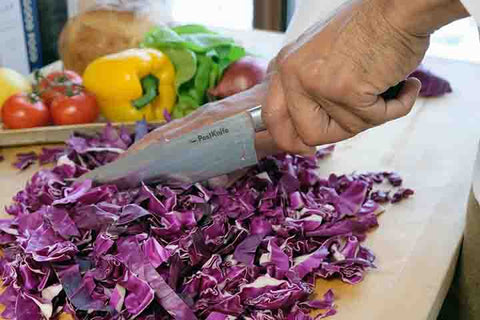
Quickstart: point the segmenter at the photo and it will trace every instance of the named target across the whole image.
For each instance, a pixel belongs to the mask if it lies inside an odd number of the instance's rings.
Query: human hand
[[[276,144],[284,150],[295,153],[310,153],[313,146],[344,140],[370,128],[405,115],[412,109],[420,88],[420,82],[416,79],[409,79],[396,99],[385,101],[381,94],[404,79],[419,65],[428,47],[430,35],[437,27],[467,14],[458,0],[422,0],[409,2],[398,0],[365,0],[350,3],[325,25],[315,25],[296,41],[283,49],[271,65],[273,72],[263,112],[264,121]]]

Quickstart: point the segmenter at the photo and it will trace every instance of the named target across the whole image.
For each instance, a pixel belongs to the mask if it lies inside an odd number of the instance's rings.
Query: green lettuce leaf
[[[197,57],[195,53],[190,50],[182,48],[163,48],[162,51],[167,54],[174,65],[176,70],[176,80],[175,82],[177,91],[180,86],[185,83],[192,79],[195,75],[197,71]]]
[[[171,29],[174,31],[179,35],[185,34],[204,33],[215,34],[217,33],[210,30],[204,26],[196,24],[188,24],[186,25],[182,25],[174,27]]]
[[[147,33],[141,47],[154,48],[166,53],[176,68],[176,78],[177,102],[172,113],[173,118],[181,118],[192,112],[207,102],[207,91],[216,86],[221,79],[226,68],[233,63],[246,55],[245,49],[234,42],[232,38],[223,36],[201,25],[189,24],[170,28],[163,26],[157,26]]]

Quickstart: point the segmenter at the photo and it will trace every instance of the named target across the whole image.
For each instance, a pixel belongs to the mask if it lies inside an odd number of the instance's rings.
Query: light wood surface
[[[420,100],[411,114],[404,118],[362,134],[353,139],[339,144],[334,156],[323,163],[320,170],[323,174],[373,170],[396,170],[404,177],[405,185],[416,189],[415,197],[403,203],[389,207],[380,218],[380,227],[370,234],[366,244],[376,253],[378,269],[368,273],[364,282],[357,286],[349,286],[336,281],[318,281],[317,294],[323,294],[328,288],[333,288],[337,296],[338,314],[331,319],[435,319],[450,284],[462,235],[465,218],[465,207],[470,186],[477,142],[480,137],[480,96],[477,89],[480,82],[480,65],[436,59],[429,59],[426,66],[451,80],[454,93],[444,98]],[[0,206],[8,204],[11,198],[39,167],[35,166],[20,174],[10,166],[16,152],[32,150],[32,148],[6,148],[1,151],[6,159],[0,166],[0,183],[3,187],[0,197]],[[283,39],[280,35],[264,33],[237,33],[246,46],[273,55],[281,46]]]

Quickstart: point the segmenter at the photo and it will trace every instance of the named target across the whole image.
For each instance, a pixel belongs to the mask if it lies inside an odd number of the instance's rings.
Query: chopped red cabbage
[[[412,189],[398,188],[390,199],[389,191],[376,190],[375,186],[387,179],[393,187],[400,187],[403,180],[395,173],[371,173],[321,177],[317,172],[317,162],[333,152],[334,146],[318,150],[315,157],[281,155],[265,159],[229,188],[212,188],[199,184],[174,188],[158,185],[146,185],[122,192],[112,185],[93,186],[90,181],[74,182],[75,178],[87,171],[112,161],[138,138],[141,127],[137,129],[137,137],[108,125],[103,133],[92,136],[76,134],[69,139],[66,148],[44,149],[39,157],[41,163],[57,161],[55,169],[38,171],[6,210],[13,218],[0,221],[0,246],[4,253],[0,260],[0,271],[5,289],[0,296],[0,303],[6,307],[0,316],[6,319],[33,319],[57,317],[62,311],[83,319],[206,319],[210,320],[251,319],[315,320],[336,314],[333,291],[328,291],[321,300],[308,300],[314,289],[314,277],[335,278],[353,284],[359,283],[374,265],[375,255],[362,245],[367,233],[378,226],[377,214],[382,211],[381,202],[397,202],[413,195]],[[21,155],[20,169],[38,158],[33,154]],[[319,310],[318,316],[310,317],[311,310]]]
[[[380,203],[385,203],[389,201],[389,192],[387,191],[388,192],[379,190],[375,191],[370,194],[370,198],[375,202]]]
[[[65,152],[65,148],[63,147],[58,147],[54,148],[42,148],[42,150],[38,157],[38,158],[40,165],[42,165],[50,163],[55,163]]]
[[[390,184],[396,187],[401,186],[402,182],[402,178],[397,174],[399,173],[391,172],[388,172],[384,173],[385,178],[386,177]]]
[[[148,124],[146,120],[145,119],[141,121],[139,121],[137,122],[135,128],[135,139],[134,137],[135,142],[136,142],[142,139],[148,132]]]
[[[235,260],[244,264],[248,266],[253,266],[257,250],[261,243],[264,237],[263,235],[251,235],[246,238],[240,243],[236,246],[233,256]]]
[[[400,202],[401,200],[406,199],[413,195],[414,193],[415,192],[411,189],[400,188],[397,192],[396,191],[392,197],[392,198],[391,202],[394,203]]]
[[[422,67],[420,67],[412,73],[409,77],[414,77],[420,80],[422,84],[422,87],[420,91],[420,97],[435,97],[442,96],[453,91],[448,81],[436,75]]]
[[[17,154],[17,160],[13,165],[18,169],[22,171],[25,170],[35,163],[38,158],[37,154],[34,151],[26,153],[21,153]]]
[[[335,145],[333,145],[323,148],[317,150],[315,156],[319,160],[324,158],[330,155],[334,152],[335,148]]]

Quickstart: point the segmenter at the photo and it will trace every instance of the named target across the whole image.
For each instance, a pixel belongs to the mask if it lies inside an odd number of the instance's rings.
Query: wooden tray
[[[64,143],[73,132],[76,132],[90,134],[101,131],[105,127],[106,123],[104,122],[78,125],[58,126],[51,126],[26,129],[11,130],[7,129],[0,129],[0,147],[8,147],[41,144]],[[125,126],[128,130],[133,130],[135,126],[135,122],[130,122],[128,123],[113,123],[112,125],[115,127]],[[156,122],[150,122],[148,123],[154,126],[158,126],[164,124],[164,121],[160,121]]]

